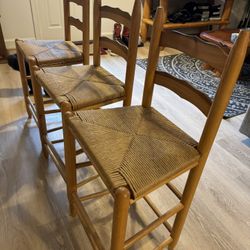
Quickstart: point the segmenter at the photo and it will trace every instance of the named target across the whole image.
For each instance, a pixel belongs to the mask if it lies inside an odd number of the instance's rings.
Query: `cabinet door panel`
[[[63,8],[63,1],[61,0],[42,0],[44,1],[36,0],[32,0],[31,2],[32,6],[34,25],[36,33],[36,38],[39,39],[63,39],[64,37],[64,31]]]

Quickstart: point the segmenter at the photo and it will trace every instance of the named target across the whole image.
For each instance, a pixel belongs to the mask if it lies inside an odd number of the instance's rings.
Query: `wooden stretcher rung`
[[[27,98],[30,106],[31,104],[34,108],[35,107],[35,103],[34,102],[31,98],[29,95]]]
[[[33,117],[35,122],[36,122],[37,127],[38,125],[38,121],[35,110],[34,109],[33,105],[29,105],[29,109],[32,114]]]
[[[162,216],[162,214],[152,201],[148,196],[145,196],[144,199],[153,211],[158,217],[158,218]],[[172,227],[166,220],[163,224],[170,233],[172,231]]]
[[[29,75],[27,75],[26,78],[27,80],[31,80],[31,76]]]
[[[85,161],[87,162],[77,163],[76,166],[77,170],[78,169],[90,166],[93,164],[89,161]]]
[[[161,250],[170,244],[173,240],[170,236],[169,238],[168,238],[161,243],[160,245],[153,249],[156,250]]]
[[[59,109],[53,109],[51,110],[44,110],[46,111],[43,113],[48,114],[58,113],[62,111]]]
[[[171,183],[170,182],[165,185],[176,195],[179,200],[183,199],[182,198],[182,195],[180,191]]]
[[[105,190],[100,192],[99,192],[84,196],[80,197],[79,198],[80,201],[82,202],[90,199],[99,198],[105,195],[109,194],[111,193],[107,190]]]
[[[84,152],[82,148],[81,148],[77,150],[76,151],[76,155],[79,155],[83,153]]]
[[[46,143],[46,147],[49,154],[53,160],[61,175],[65,181],[66,183],[66,178],[64,168],[65,170],[65,165],[60,156],[56,150],[54,146],[47,137],[45,137]]]
[[[125,249],[127,249],[131,247],[133,245],[139,240],[146,236],[147,235],[156,228],[169,218],[183,209],[183,204],[179,203],[177,205],[169,210],[164,214],[160,217],[151,223],[146,227],[137,233],[127,240],[125,242]]]
[[[55,140],[51,141],[52,144],[56,144],[64,142],[64,139],[57,139],[59,140]]]
[[[47,99],[42,101],[44,102],[42,103],[47,104],[51,104],[56,103],[52,100],[54,99]]]
[[[64,128],[61,126],[59,127],[57,127],[47,130],[47,133],[51,133],[62,129]]]
[[[92,181],[98,178],[100,176],[98,175],[94,175],[96,176],[92,176],[78,183],[77,186],[79,188]]]
[[[74,206],[77,211],[78,216],[85,230],[93,248],[94,249],[105,250],[97,233],[86,211],[82,205],[76,193],[74,193],[72,194],[73,198]]]

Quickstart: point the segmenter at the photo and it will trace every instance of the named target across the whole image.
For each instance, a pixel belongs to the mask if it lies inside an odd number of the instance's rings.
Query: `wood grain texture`
[[[11,250],[20,249],[50,249],[67,249],[92,250],[91,246],[79,220],[68,216],[68,207],[67,196],[64,182],[51,159],[45,160],[42,155],[38,130],[33,122],[28,122],[23,99],[19,73],[10,69],[6,64],[1,64],[0,69],[0,104],[2,108],[0,122],[0,242],[1,249]],[[176,250],[246,250],[250,249],[250,212],[250,172],[249,161],[250,149],[248,139],[237,131],[245,115],[242,115],[223,121],[221,126],[198,188],[179,242]],[[204,115],[197,109],[170,91],[166,90],[161,86],[155,86],[153,106],[168,117],[179,126],[196,139],[200,136],[199,130],[204,124]],[[113,200],[111,196],[100,198],[97,202],[86,201],[87,210],[95,224],[100,237],[105,243],[110,241]],[[132,207],[128,223],[127,238],[157,218],[143,200]],[[102,56],[102,65],[121,80],[124,80],[125,63],[122,58],[114,56]],[[130,249],[153,249],[156,244],[164,240],[168,234],[167,230],[162,226]],[[164,187],[150,196],[164,214],[165,208],[174,205],[177,199]],[[137,66],[132,104],[141,104],[145,71]],[[97,179],[80,192],[82,196],[94,192],[103,190],[103,184]],[[58,114],[51,114],[48,118],[48,128],[57,127]],[[95,170],[82,169],[78,178],[90,176]],[[139,48],[139,58],[147,57],[147,47]],[[186,178],[182,177],[174,183],[181,189]],[[61,137],[60,131],[49,135],[55,140]],[[172,50],[163,50],[161,55],[172,54]],[[58,149],[62,152],[62,145],[57,145]],[[112,104],[112,108],[121,104]],[[108,242],[104,248],[110,248]]]

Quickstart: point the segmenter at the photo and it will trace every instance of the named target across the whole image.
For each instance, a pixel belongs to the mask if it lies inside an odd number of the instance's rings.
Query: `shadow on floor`
[[[0,89],[0,98],[15,97],[23,96],[22,88],[2,88],[4,89]]]

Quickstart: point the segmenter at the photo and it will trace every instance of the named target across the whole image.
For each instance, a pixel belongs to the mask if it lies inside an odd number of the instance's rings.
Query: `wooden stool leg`
[[[171,244],[169,245],[168,249],[171,250],[175,247],[180,237],[181,232],[185,222],[189,209],[195,193],[202,171],[199,167],[201,166],[198,166],[190,171],[185,187],[181,201],[181,202],[184,206],[184,208],[178,213],[174,222],[173,228],[171,234],[171,236],[173,240]]]
[[[233,8],[234,0],[227,0],[226,2],[225,0],[224,8],[221,18],[222,21],[227,21],[229,22],[232,9]],[[223,29],[227,27],[228,26],[224,24],[218,26],[220,27],[218,28]]]
[[[113,219],[112,233],[111,246],[111,250],[119,250],[124,249],[124,244],[125,240],[127,223],[128,213],[130,202],[130,193],[128,189],[124,187],[123,187],[116,189],[115,196],[114,210]]]
[[[63,105],[61,107],[62,111],[63,129],[64,141],[65,163],[65,174],[66,178],[67,192],[69,203],[70,215],[75,217],[76,213],[73,203],[73,193],[77,193],[77,182],[76,161],[76,154],[75,141],[73,136],[68,127],[67,122],[67,118],[73,115],[72,111],[71,110],[71,105],[66,102],[61,104]]]
[[[48,153],[46,147],[46,142],[45,138],[47,135],[47,128],[46,123],[44,106],[42,93],[42,89],[40,85],[41,84],[38,84],[34,75],[34,71],[39,69],[38,68],[36,65],[36,61],[34,57],[30,57],[29,59],[29,63],[31,75],[32,84],[33,88],[34,97],[36,110],[38,125],[39,132],[42,145],[42,150],[45,157],[48,158]]]
[[[146,19],[150,19],[151,17],[151,9],[152,1],[150,0],[144,0],[143,13],[143,19],[145,18]],[[146,42],[147,38],[148,30],[148,24],[146,24],[143,20],[141,25],[141,30],[140,34],[141,32],[142,41],[145,42]]]
[[[32,114],[29,108],[29,103],[28,99],[29,93],[28,87],[27,76],[25,65],[25,59],[23,55],[20,50],[20,49],[17,43],[16,44],[16,49],[18,62],[21,79],[22,86],[24,98],[26,109],[28,116],[29,120],[32,116]]]

